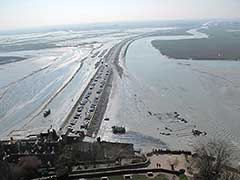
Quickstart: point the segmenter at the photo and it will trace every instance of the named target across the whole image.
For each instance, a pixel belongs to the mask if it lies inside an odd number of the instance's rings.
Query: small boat
[[[125,134],[126,132],[126,131],[125,127],[113,126],[112,125],[112,130],[114,134]]]
[[[49,114],[50,116],[51,111],[52,110],[48,109],[44,111],[46,112],[43,113],[44,118],[48,116]]]

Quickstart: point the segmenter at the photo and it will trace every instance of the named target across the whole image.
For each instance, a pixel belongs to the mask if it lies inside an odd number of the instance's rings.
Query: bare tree
[[[219,140],[211,139],[204,143],[197,143],[199,144],[194,147],[195,152],[197,153],[198,157],[195,162],[198,169],[199,170],[198,177],[199,180],[221,180],[224,173],[224,167],[226,167],[230,163],[232,152],[232,148],[225,141],[221,140]]]

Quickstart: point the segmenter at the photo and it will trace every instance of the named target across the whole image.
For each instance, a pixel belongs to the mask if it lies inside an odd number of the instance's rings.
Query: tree
[[[3,180],[12,180],[27,179],[31,179],[38,176],[37,170],[40,166],[41,165],[41,161],[35,157],[30,157],[30,156],[28,157],[24,157],[20,158],[17,164],[9,163],[6,161],[0,160],[0,179]]]
[[[230,145],[224,141],[222,140],[211,139],[204,143],[198,143],[198,145],[194,146],[194,149],[197,154],[198,158],[196,158],[196,162],[195,162],[198,169],[198,179],[201,180],[219,180],[223,177],[224,173],[224,167],[226,167],[230,162],[232,153],[232,149]]]

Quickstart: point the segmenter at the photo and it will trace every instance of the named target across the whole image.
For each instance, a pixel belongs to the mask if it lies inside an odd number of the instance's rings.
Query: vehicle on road
[[[45,110],[43,114],[44,118],[48,116],[49,114],[50,116],[51,111],[52,110],[48,109],[46,110]]]

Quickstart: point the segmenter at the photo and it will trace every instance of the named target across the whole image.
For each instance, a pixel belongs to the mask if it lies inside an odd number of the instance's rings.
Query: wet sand
[[[18,35],[0,36],[0,41],[4,45],[0,47],[1,56],[7,57],[28,57],[28,61],[20,61],[1,65],[0,74],[1,72],[0,87],[0,120],[1,124],[0,129],[0,138],[7,138],[10,136],[24,137],[26,135],[33,133],[38,133],[47,129],[52,125],[54,129],[59,129],[74,105],[81,95],[86,87],[89,81],[93,76],[96,70],[95,63],[102,59],[106,51],[124,39],[135,35],[129,32],[106,30],[101,31],[83,32],[60,31],[46,33],[26,34]],[[42,113],[48,108],[51,109],[51,113],[48,117],[44,118]],[[54,48],[46,49],[53,41],[55,45]],[[134,32],[134,34],[141,34],[142,30]],[[39,43],[40,45],[35,47],[34,43]],[[98,50],[99,54],[95,54]]]
[[[14,63],[19,61],[23,61],[23,60],[27,59],[27,58],[15,56],[0,56],[0,65],[11,63]]]
[[[239,112],[237,110],[239,106],[237,92],[239,91],[238,62],[230,62],[206,61],[202,62],[185,60],[175,61],[164,56],[151,46],[151,41],[155,38],[150,38],[136,41],[129,47],[125,64],[124,59],[118,63],[123,69],[123,76],[119,78],[117,69],[115,69],[114,74],[113,88],[110,96],[110,100],[104,117],[109,118],[109,122],[103,122],[99,134],[105,140],[134,143],[137,148],[148,150],[155,147],[189,150],[194,143],[201,139],[205,139],[205,136],[193,136],[192,129],[196,128],[207,133],[207,138],[217,137],[219,138],[228,139],[231,144],[234,144],[234,149],[237,150],[239,146],[239,133],[237,132]],[[123,135],[113,135],[110,127],[114,125],[125,126],[128,132]],[[161,39],[167,39],[182,38],[184,37],[158,37]],[[174,112],[178,112],[182,121],[174,117]],[[227,122],[231,122],[235,126],[232,126]],[[186,38],[192,38],[187,36]]]

